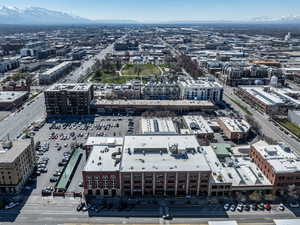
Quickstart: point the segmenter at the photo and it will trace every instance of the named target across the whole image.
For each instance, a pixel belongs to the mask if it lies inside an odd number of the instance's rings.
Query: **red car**
[[[265,203],[264,208],[269,211],[270,209],[271,211],[271,205],[270,204],[266,204]]]

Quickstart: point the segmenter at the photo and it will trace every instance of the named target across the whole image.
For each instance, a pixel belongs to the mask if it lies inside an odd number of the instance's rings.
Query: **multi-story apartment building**
[[[182,79],[179,81],[180,93],[180,99],[197,100],[208,100],[213,102],[214,103],[219,103],[223,101],[223,87],[218,83],[214,81],[206,80],[183,79]]]
[[[165,99],[170,100],[179,99],[180,89],[177,83],[166,83],[168,82],[162,83],[157,83],[149,82],[144,85],[142,91],[144,100],[145,99],[149,99],[156,100],[154,99],[161,100]]]
[[[35,159],[35,153],[33,140],[26,139],[28,140],[8,141],[2,142],[0,149],[0,194],[6,193],[11,194],[19,193],[22,189],[23,186],[33,171],[36,164]]]
[[[19,59],[16,57],[11,57],[9,58],[4,58],[0,59],[0,73],[3,73],[8,71],[11,70],[18,68],[20,65]]]
[[[285,79],[283,75],[283,71],[281,69],[263,65],[259,65],[244,63],[236,64],[228,63],[223,65],[222,71],[222,75],[221,80],[227,85],[233,86],[244,85],[265,84],[265,85],[270,83],[272,77],[275,76],[277,77],[280,84],[284,84]]]
[[[81,115],[90,113],[90,103],[93,98],[93,86],[90,84],[84,84],[78,83],[76,84],[55,84],[45,91],[45,97],[46,111],[48,115]]]
[[[62,62],[56,66],[40,74],[39,75],[39,84],[43,85],[46,84],[51,84],[55,81],[57,80],[64,74],[69,70],[71,69],[72,65],[72,63],[70,62]]]
[[[261,141],[251,145],[250,156],[255,163],[258,167],[271,183],[273,186],[273,193],[279,195],[283,194],[288,192],[289,186],[294,185],[298,190],[300,186],[300,163],[299,158],[290,148],[283,144],[275,145],[270,145],[263,141]]]

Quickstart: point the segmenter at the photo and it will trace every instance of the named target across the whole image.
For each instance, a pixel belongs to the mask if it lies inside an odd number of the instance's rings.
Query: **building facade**
[[[45,97],[46,111],[48,116],[55,115],[79,115],[90,114],[90,104],[93,98],[93,86],[90,84],[82,84],[79,83],[75,84],[56,84],[52,86],[47,90],[45,92]]]
[[[36,164],[34,145],[33,140],[26,139],[28,140],[21,140],[10,142],[12,141],[7,141],[3,142],[1,147],[0,154],[0,193],[5,194],[14,194],[19,193],[33,171]]]

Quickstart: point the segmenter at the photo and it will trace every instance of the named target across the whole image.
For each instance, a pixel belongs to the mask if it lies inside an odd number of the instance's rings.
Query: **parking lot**
[[[38,171],[37,172],[37,184],[33,191],[33,194],[40,195],[43,189],[48,188],[48,190],[53,190],[64,168],[67,164],[70,156],[72,146],[84,144],[89,136],[124,136],[124,135],[137,133],[138,129],[138,117],[87,117],[78,119],[78,118],[59,120],[53,120],[45,123],[43,127],[36,131],[34,137],[36,143],[41,142],[37,152]],[[82,181],[81,172],[84,167],[86,160],[85,152],[82,150],[82,156],[75,172],[72,180],[67,191],[70,192],[82,192]]]

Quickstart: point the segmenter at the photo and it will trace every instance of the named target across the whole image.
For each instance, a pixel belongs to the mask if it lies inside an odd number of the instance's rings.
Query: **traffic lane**
[[[44,118],[45,114],[44,96],[45,95],[41,94],[39,96],[35,98],[34,102],[29,105],[24,106],[24,108],[19,112],[15,112],[2,121],[0,123],[0,139],[1,139],[5,138],[8,134],[11,138],[16,138],[19,133],[33,122],[37,121]]]
[[[230,95],[243,104],[249,106],[248,109],[253,115],[253,117],[261,126],[262,132],[267,136],[272,138],[273,139],[282,141],[289,145],[291,148],[299,152],[300,147],[300,143],[295,140],[284,133],[275,126],[269,121],[267,119],[265,116],[252,109],[249,105],[243,102],[236,96],[230,93]],[[224,99],[226,102],[230,102],[233,107],[238,111],[243,114],[246,115],[246,113],[241,110],[238,106],[236,106],[234,102],[232,102],[230,98],[228,98],[225,94]]]

